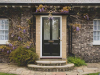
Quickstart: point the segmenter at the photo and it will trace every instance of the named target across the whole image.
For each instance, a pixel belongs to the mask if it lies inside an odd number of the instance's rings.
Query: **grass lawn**
[[[17,75],[15,74],[14,74],[2,73],[0,71],[0,75]]]
[[[100,71],[99,73],[95,73],[85,74],[88,75],[100,75]]]

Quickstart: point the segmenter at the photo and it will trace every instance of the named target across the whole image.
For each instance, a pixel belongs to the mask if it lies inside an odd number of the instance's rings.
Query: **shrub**
[[[10,53],[10,57],[9,57],[11,62],[15,62],[16,63],[20,66],[25,66],[29,63],[35,63],[35,62],[38,58],[38,56],[35,52],[35,48],[31,48],[27,49],[28,48],[22,47],[21,46],[15,49],[15,50]]]
[[[75,66],[79,66],[86,65],[85,61],[77,57],[68,57],[67,59],[68,63],[74,63]]]

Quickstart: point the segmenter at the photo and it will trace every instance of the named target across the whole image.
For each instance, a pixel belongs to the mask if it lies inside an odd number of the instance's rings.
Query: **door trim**
[[[41,15],[40,18],[40,58],[51,58],[49,57],[54,58],[62,58],[62,40],[61,42],[62,38],[62,16],[52,16],[55,17],[60,17],[60,56],[42,56],[42,17],[48,17],[48,15],[44,16],[45,15]]]

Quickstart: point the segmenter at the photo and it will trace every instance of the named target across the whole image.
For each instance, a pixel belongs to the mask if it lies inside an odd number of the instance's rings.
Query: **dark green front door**
[[[51,18],[49,21],[48,17],[42,17],[42,56],[60,56],[60,17],[54,17],[52,21]]]

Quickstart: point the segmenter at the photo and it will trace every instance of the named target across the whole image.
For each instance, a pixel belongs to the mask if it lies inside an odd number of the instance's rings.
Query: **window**
[[[9,38],[9,23],[8,19],[0,19],[0,44],[6,44]]]
[[[93,24],[93,44],[96,45],[100,45],[100,19],[94,19]]]

